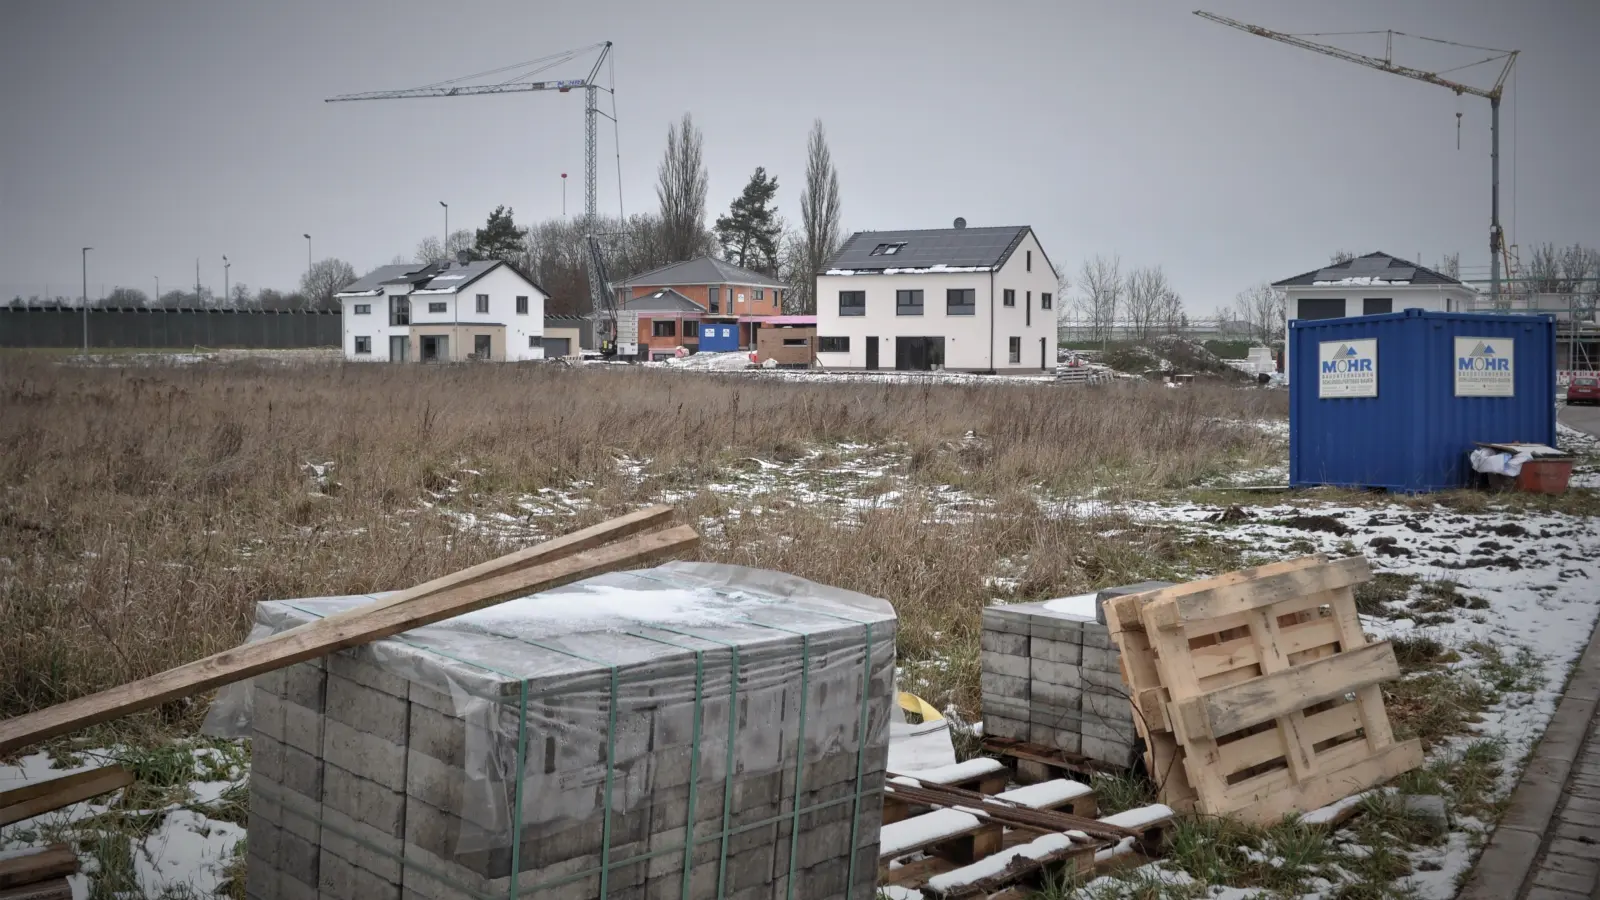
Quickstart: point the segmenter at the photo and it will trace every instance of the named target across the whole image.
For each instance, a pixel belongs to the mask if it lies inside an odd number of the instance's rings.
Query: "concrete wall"
[[[1045,368],[1054,368],[1058,280],[1031,231],[998,272],[830,276],[821,274],[817,279],[819,337],[849,337],[849,352],[818,352],[818,362],[826,368],[865,369],[868,338],[879,340],[879,368],[894,369],[896,337],[943,336],[946,369],[974,371],[1040,371],[1042,345]],[[947,290],[973,289],[976,313],[971,316],[947,315]],[[924,310],[921,316],[899,316],[896,306],[897,290],[923,290]],[[863,316],[840,316],[840,291],[865,291],[867,313]],[[1010,363],[1008,350],[1011,337],[1020,339],[1020,361]],[[1004,289],[1015,290],[1016,306],[1003,306]],[[1043,294],[1051,295],[1051,309],[1042,309]],[[1028,267],[1028,252],[1032,253],[1032,270]]]
[[[284,312],[222,309],[89,309],[89,343],[91,348],[270,348],[331,347],[340,345],[341,315],[337,312]],[[0,347],[81,347],[83,340],[83,312],[78,309],[0,306]]]
[[[772,358],[781,366],[811,366],[815,360],[815,340],[817,331],[815,326],[771,326],[758,328],[756,342],[758,364]],[[803,340],[803,345],[795,346],[785,342]]]

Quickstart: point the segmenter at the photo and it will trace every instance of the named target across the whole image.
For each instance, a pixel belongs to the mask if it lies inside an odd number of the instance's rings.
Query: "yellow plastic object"
[[[919,697],[908,692],[899,692],[898,697],[899,704],[904,711],[919,714],[925,723],[943,719],[942,714],[934,707]]]

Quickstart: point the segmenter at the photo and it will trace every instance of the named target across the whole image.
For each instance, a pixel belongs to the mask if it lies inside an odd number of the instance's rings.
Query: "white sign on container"
[[[1378,380],[1377,338],[1319,342],[1318,378],[1318,398],[1369,398],[1378,396]]]
[[[1458,397],[1511,397],[1515,395],[1514,382],[1514,338],[1458,337],[1454,337],[1454,394]]]

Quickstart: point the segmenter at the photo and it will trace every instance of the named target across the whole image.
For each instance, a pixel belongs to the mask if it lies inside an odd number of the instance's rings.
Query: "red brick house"
[[[640,352],[647,357],[680,345],[697,346],[699,331],[685,338],[684,321],[716,318],[738,326],[738,347],[750,348],[759,317],[781,315],[784,284],[775,278],[706,256],[672,264],[611,283],[620,309],[640,312]]]

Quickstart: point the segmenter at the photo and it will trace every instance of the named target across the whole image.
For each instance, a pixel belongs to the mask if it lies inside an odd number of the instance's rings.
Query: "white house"
[[[817,362],[823,368],[848,369],[950,370],[984,372],[1051,369],[1055,365],[1057,275],[1030,226],[966,228],[958,219],[958,228],[855,233],[817,278]]]
[[[513,361],[543,359],[544,309],[548,294],[509,263],[491,260],[382,266],[338,292],[342,307],[344,357],[353,361],[460,361],[470,359]]]
[[[1286,299],[1286,323],[1299,319],[1309,320],[1381,314],[1415,308],[1430,311],[1467,312],[1481,309],[1480,294],[1473,288],[1450,276],[1382,252],[1375,252],[1275,282],[1273,286],[1284,291]],[[1286,340],[1284,372],[1290,372]]]

